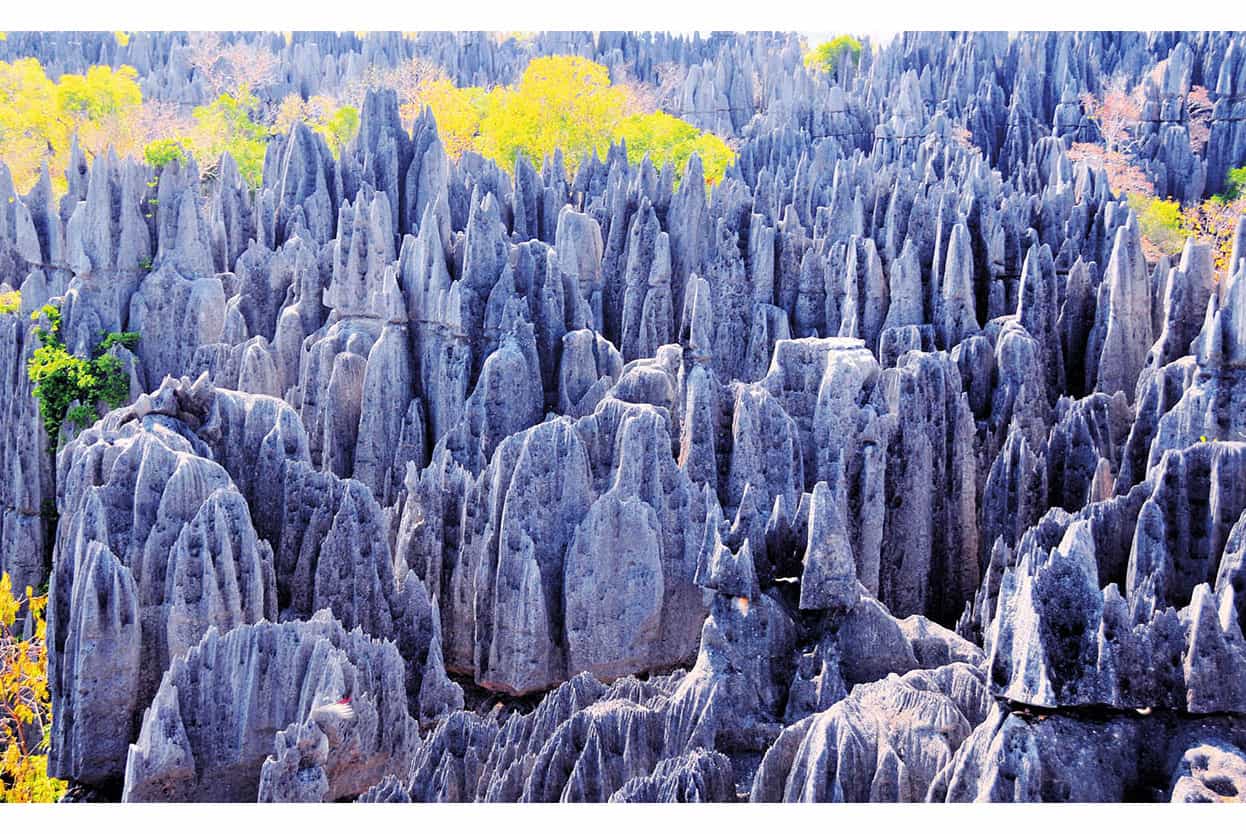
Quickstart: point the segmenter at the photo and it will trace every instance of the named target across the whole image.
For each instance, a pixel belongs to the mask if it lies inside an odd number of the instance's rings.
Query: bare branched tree
[[[124,113],[111,114],[99,119],[89,120],[79,126],[77,132],[80,146],[92,157],[106,153],[111,148],[122,158],[128,157],[141,160],[147,145],[155,140],[168,139],[178,139],[189,134],[193,129],[193,122],[181,108],[170,102],[149,100]]]
[[[277,78],[280,57],[261,45],[241,42],[224,45],[218,33],[196,32],[189,36],[188,59],[191,66],[206,82],[214,95],[227,94],[236,96],[245,90],[254,91],[272,82]]]
[[[623,89],[625,97],[624,107],[627,115],[650,113],[661,108],[658,88],[652,84],[645,83],[637,79],[625,67],[623,69],[616,72],[617,77],[612,79],[615,85]]]
[[[679,106],[684,80],[687,74],[686,68],[676,62],[666,62],[655,67],[658,78],[657,89],[657,96],[658,106],[665,111],[678,115],[675,111]]]
[[[367,90],[389,88],[396,91],[404,121],[416,116],[416,110],[433,84],[449,78],[438,64],[425,58],[416,57],[387,70],[371,66],[358,78],[345,85],[338,97],[340,103],[358,108],[362,106]]]
[[[1144,196],[1152,196],[1154,192],[1151,182],[1139,167],[1130,163],[1120,151],[1108,151],[1099,145],[1091,143],[1074,143],[1068,154],[1069,160],[1074,163],[1083,162],[1093,168],[1102,170],[1107,174],[1110,191],[1119,196],[1138,194]]]
[[[1105,89],[1101,98],[1089,93],[1084,94],[1082,98],[1083,108],[1087,115],[1099,128],[1109,152],[1121,152],[1125,151],[1141,117],[1141,107],[1139,101],[1139,91],[1129,92],[1124,77],[1118,76],[1111,81]]]

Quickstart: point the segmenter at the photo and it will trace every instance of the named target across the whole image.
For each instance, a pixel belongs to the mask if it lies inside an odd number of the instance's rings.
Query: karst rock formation
[[[731,141],[738,156],[711,188],[695,156],[680,177],[615,147],[569,171],[561,154],[509,174],[478,154],[449,155],[430,110],[404,123],[394,90],[368,92],[357,137],[339,154],[302,123],[268,142],[261,187],[252,191],[227,157],[204,179],[194,159],[154,168],[132,159],[75,152],[64,199],[54,199],[48,172],[24,195],[0,163],[0,284],[21,291],[21,310],[0,317],[0,565],[19,587],[48,585],[53,775],[124,801],[1219,801],[1246,797],[1246,220],[1239,222],[1226,268],[1193,238],[1178,257],[1147,261],[1138,216],[1073,143],[1102,141],[1081,100],[1119,75],[1146,93],[1137,154],[1156,193],[1189,202],[1223,190],[1227,170],[1246,164],[1246,33],[906,33],[827,74],[805,68],[795,34],[543,33],[521,43],[481,33],[343,34],[224,35],[272,50],[283,69],[264,99],[337,91],[375,67],[426,57],[461,85],[511,84],[534,55],[582,54],[641,84],[665,78],[663,108]],[[138,346],[114,348],[131,378],[128,403],[49,443],[24,368],[37,343],[30,314],[51,301],[61,307],[65,344],[84,353],[104,330],[139,330]],[[9,33],[0,59],[37,56],[52,75],[99,63],[136,66],[147,96],[191,106],[209,97],[178,33]],[[1206,143],[1192,151],[1188,95],[1197,84],[1213,101]]]

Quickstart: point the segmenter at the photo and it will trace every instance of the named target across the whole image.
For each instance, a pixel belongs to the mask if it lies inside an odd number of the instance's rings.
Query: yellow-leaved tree
[[[602,65],[578,56],[549,56],[535,59],[529,63],[517,87],[504,89],[481,122],[480,151],[512,172],[516,154],[522,154],[539,168],[544,158],[558,148],[562,149],[570,171],[595,152],[604,156],[619,122],[626,116],[627,99],[624,90],[611,85],[607,69]]]
[[[468,150],[482,151],[477,145],[485,116],[500,100],[503,92],[499,87],[489,93],[480,87],[457,87],[446,78],[438,78],[421,90],[415,101],[421,108],[426,106],[431,109],[437,124],[438,134],[447,153],[455,159]]]
[[[56,85],[46,76],[39,61],[33,58],[25,58],[12,62],[0,62],[0,157],[9,168],[18,188],[24,190],[34,183],[44,158],[63,148],[66,143],[65,125],[59,117]]]
[[[24,58],[10,63],[0,62],[0,156],[9,167],[18,188],[24,190],[33,185],[46,158],[55,183],[62,186],[73,135],[78,135],[84,151],[93,156],[114,145],[120,155],[143,147],[139,139],[126,139],[143,120],[137,117],[142,101],[136,70],[125,65],[115,70],[106,66],[92,66],[84,75],[66,74],[57,82],[51,82],[37,58]]]
[[[315,95],[305,100],[298,93],[290,93],[283,99],[278,107],[273,127],[276,134],[287,134],[295,122],[303,122],[323,136],[333,152],[338,156],[359,130],[359,112],[357,108],[349,105],[339,106],[336,100],[326,95]]]
[[[548,56],[531,61],[517,85],[488,90],[477,87],[458,88],[444,76],[425,68],[416,82],[398,86],[406,118],[425,106],[432,109],[446,153],[456,158],[468,149],[484,155],[512,173],[517,155],[523,155],[539,168],[555,149],[561,149],[570,171],[594,153],[604,156],[612,142],[626,141],[630,163],[638,163],[647,152],[657,168],[670,161],[679,177],[692,153],[700,155],[707,184],[719,182],[736,155],[721,138],[662,111],[650,112],[655,96],[638,92],[639,84],[611,84],[607,67],[577,56]]]
[[[142,97],[137,81],[137,72],[133,67],[123,66],[114,71],[108,66],[96,65],[89,68],[85,75],[65,74],[57,84],[57,100],[62,116],[72,123],[115,115],[141,103]]]
[[[10,575],[0,573],[0,802],[54,802],[64,793],[68,783],[47,776],[47,765],[52,719],[47,673],[45,608],[48,600],[47,595],[36,595],[29,586],[22,597],[14,597]],[[22,634],[18,626],[20,614],[29,614],[21,619],[30,626],[30,633]]]
[[[658,167],[669,161],[680,175],[693,152],[701,157],[707,183],[719,182],[735,155],[722,139],[656,109],[658,94],[650,85],[625,80],[612,84],[607,67],[578,56],[549,56],[531,60],[517,85],[492,88],[457,87],[436,64],[417,58],[386,72],[370,71],[339,98],[287,96],[275,109],[253,92],[273,79],[275,56],[264,48],[240,43],[226,47],[213,37],[192,39],[191,64],[219,94],[187,115],[173,102],[143,101],[133,67],[92,66],[82,75],[66,75],[54,83],[35,58],[0,63],[0,153],[20,190],[29,190],[46,160],[57,192],[65,190],[64,173],[74,135],[89,159],[114,149],[119,157],[139,158],[157,167],[193,152],[203,175],[212,177],[222,153],[229,152],[248,184],[259,186],[268,139],[301,119],[323,135],[337,154],[359,130],[359,105],[369,87],[391,87],[398,91],[402,118],[408,125],[425,106],[432,109],[445,150],[453,159],[470,150],[489,157],[510,173],[521,153],[537,167],[558,148],[562,150],[570,172],[594,153],[604,157],[612,141],[625,140],[632,163],[648,154]]]
[[[701,160],[706,183],[711,185],[719,182],[734,159],[734,152],[723,140],[713,133],[701,131],[689,123],[661,111],[634,115],[623,120],[616,131],[615,139],[625,141],[629,163],[638,164],[648,152],[651,162],[660,170],[668,161],[673,165],[678,182],[691,155],[696,152]]]

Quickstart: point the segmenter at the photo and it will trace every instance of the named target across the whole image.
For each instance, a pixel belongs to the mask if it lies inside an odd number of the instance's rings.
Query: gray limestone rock
[[[1107,289],[1107,324],[1097,378],[1097,390],[1110,394],[1123,390],[1132,402],[1137,381],[1154,338],[1151,329],[1151,299],[1136,220],[1117,230],[1104,277],[1104,285]]]
[[[987,700],[982,672],[964,664],[953,664],[931,672],[919,671],[856,687],[850,696],[827,710],[788,726],[765,754],[753,782],[750,801],[920,802],[981,719]]]
[[[183,423],[142,403],[114,414],[73,441],[59,458],[60,521],[55,554],[48,642],[57,648],[48,672],[58,716],[52,768],[83,783],[103,784],[120,778],[125,756],[116,746],[131,741],[135,715],[154,695],[160,673],[211,627],[227,628],[276,616],[276,585],[271,547],[258,538],[245,500],[206,445]],[[101,736],[84,733],[101,708],[113,714],[119,731]],[[97,645],[116,641],[117,658],[133,655],[133,662],[118,663],[111,673]],[[168,385],[162,391],[170,400],[182,392]],[[79,603],[92,588],[93,606]]]
[[[719,752],[696,749],[685,755],[662,760],[654,768],[650,775],[632,778],[612,794],[608,801],[654,803],[731,802],[736,800],[733,771],[730,760]]]
[[[833,609],[838,610],[851,609],[857,602],[860,593],[855,563],[846,520],[847,498],[844,480],[840,471],[829,489],[826,482],[819,482],[814,488],[809,514],[809,530],[800,585],[800,609],[805,610]]]
[[[1246,788],[1246,754],[1233,744],[1223,743],[1219,744],[1203,744],[1186,751],[1174,773],[1174,781],[1171,792],[1171,802],[1238,802]]]
[[[362,99],[358,133],[340,149],[305,123],[267,141],[258,188],[230,155],[150,166],[72,142],[65,171],[0,169],[0,290],[21,290],[17,311],[0,319],[0,566],[21,587],[50,579],[49,672],[55,717],[49,769],[86,790],[136,799],[723,801],[734,799],[1213,799],[1239,794],[1246,694],[1246,472],[1246,220],[1230,235],[1227,267],[1194,240],[1177,261],[1145,247],[1139,218],[1086,148],[1106,141],[1081,101],[1115,78],[1137,93],[1142,114],[1124,149],[1160,197],[1190,204],[1219,189],[1246,158],[1246,42],[1235,32],[904,33],[825,73],[806,66],[795,34],[540,33],[521,41],[478,33],[234,33],[222,41],[273,56],[280,71],[253,91],[266,111],[286,100]],[[428,63],[461,88],[513,85],[533,57],[570,54],[601,63],[615,82],[653,93],[655,106],[730,140],[734,157],[721,179],[694,153],[682,171],[620,142],[582,159],[570,148],[505,164],[448,145],[428,108],[404,118],[397,94],[374,83]],[[0,61],[36,57],[56,78],[100,64],[135,66],[146,100],[188,112],[215,97],[184,33],[24,33],[0,41]],[[117,349],[132,404],[61,432],[52,457],[25,366],[37,344],[30,315],[49,302],[60,310],[67,347],[85,358],[106,331],[140,330],[134,352]]]
[[[655,511],[636,496],[623,500],[608,492],[594,503],[576,529],[566,556],[563,594],[566,606],[567,673],[586,671],[606,680],[648,665],[650,647],[659,640],[664,595],[661,550],[661,532]]]
[[[407,713],[402,660],[393,644],[371,639],[358,630],[348,631],[324,611],[305,621],[245,626],[223,634],[212,628],[186,655],[173,661],[143,721],[137,742],[130,746],[125,771],[124,801],[244,801],[260,796],[273,801],[332,799],[356,795],[405,764],[419,738],[415,721]],[[349,697],[349,710],[335,711],[323,708]],[[309,782],[300,772],[311,770],[315,774]]]
[[[1206,795],[1194,782],[1211,768],[1212,756],[1197,752],[1211,748],[1228,754],[1215,759],[1218,766],[1228,765],[1230,751],[1241,748],[1244,727],[1238,717],[1195,717],[1176,714],[1141,716],[1131,712],[1088,716],[1013,711],[997,704],[967,739],[930,789],[929,800],[956,802],[1085,802],[1162,801],[1186,797],[1195,792]]]

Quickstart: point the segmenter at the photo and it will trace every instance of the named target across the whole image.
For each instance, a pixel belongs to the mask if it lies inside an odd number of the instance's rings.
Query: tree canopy
[[[427,79],[407,90],[408,104],[431,107],[446,151],[456,157],[468,149],[491,159],[510,172],[521,154],[537,167],[559,147],[571,169],[592,155],[605,156],[612,142],[625,141],[630,162],[638,163],[647,152],[658,168],[670,161],[679,175],[694,152],[700,155],[707,182],[720,181],[735,154],[722,139],[662,111],[649,112],[627,86],[611,83],[607,67],[578,56],[548,56],[531,61],[517,85],[486,91],[478,87],[457,88],[444,77]]]
[[[105,66],[93,66],[84,75],[66,74],[57,82],[50,81],[37,58],[25,58],[9,63],[0,61],[0,152],[20,188],[29,187],[37,177],[42,163],[48,157],[53,178],[63,178],[73,135],[88,124],[119,123],[129,117],[142,100],[136,72],[132,67],[123,66],[115,70]]]
[[[734,159],[734,151],[716,134],[699,130],[687,122],[661,111],[635,115],[623,120],[616,131],[614,139],[625,141],[629,163],[639,163],[647,153],[654,165],[660,169],[669,161],[678,175],[682,174],[689,159],[694,152],[699,155],[707,180],[714,182],[719,181]]]
[[[433,111],[444,147],[453,158],[473,150],[512,172],[519,155],[538,167],[559,148],[572,170],[591,155],[604,156],[613,142],[624,141],[633,164],[648,154],[657,167],[670,162],[680,176],[693,152],[700,156],[707,183],[720,181],[735,154],[722,139],[660,110],[635,84],[612,84],[607,67],[579,56],[549,56],[531,60],[517,84],[490,89],[456,86],[437,65],[419,59],[335,97],[289,95],[279,103],[265,103],[256,92],[272,75],[263,67],[252,67],[248,52],[230,53],[230,61],[208,62],[209,46],[198,45],[194,65],[200,67],[218,95],[189,113],[171,103],[144,101],[133,67],[92,66],[82,75],[67,74],[54,83],[34,57],[0,64],[0,153],[20,190],[32,186],[46,160],[57,191],[65,189],[64,175],[74,137],[89,158],[114,148],[118,155],[138,158],[157,168],[193,153],[205,175],[210,175],[223,153],[229,153],[250,185],[259,186],[268,138],[301,120],[325,137],[335,154],[344,149],[359,129],[358,100],[368,85],[397,88],[405,121],[427,107]]]
[[[570,167],[575,167],[594,152],[604,156],[626,106],[624,91],[611,85],[607,69],[599,64],[576,56],[552,56],[531,60],[516,88],[503,89],[493,101],[481,123],[480,151],[512,170],[516,154],[522,154],[537,166],[556,149],[561,148]]]
[[[831,40],[820,44],[805,55],[805,65],[812,69],[820,70],[832,75],[836,73],[838,67],[843,59],[851,60],[854,65],[859,61],[862,48],[861,42],[851,35],[844,34],[838,36]]]

